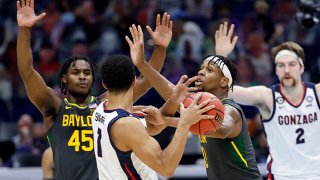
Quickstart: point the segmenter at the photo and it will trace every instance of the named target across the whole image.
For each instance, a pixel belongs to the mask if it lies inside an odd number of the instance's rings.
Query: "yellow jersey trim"
[[[242,155],[238,149],[236,145],[232,140],[231,143],[233,147],[239,156],[242,161],[243,161],[246,166],[247,168],[248,166],[247,161],[244,159]]]
[[[75,106],[81,109],[84,109],[88,107],[86,106],[81,106],[75,103],[70,103],[67,98],[64,98],[64,100],[66,103],[67,104],[71,106]],[[91,97],[89,101],[90,102],[94,101],[94,96],[91,96]]]

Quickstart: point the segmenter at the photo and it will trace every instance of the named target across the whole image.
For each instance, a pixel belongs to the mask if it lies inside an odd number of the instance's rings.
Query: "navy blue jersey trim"
[[[311,83],[307,82],[309,83],[306,83],[307,87],[312,88],[313,91],[315,96],[318,107],[320,109],[319,97],[317,93],[315,88],[315,84]]]
[[[276,105],[275,92],[279,91],[279,84],[277,84],[270,87],[271,91],[272,89],[273,103],[273,107],[271,115],[268,119],[263,119],[262,122],[265,123],[269,122],[273,119],[276,109]]]
[[[117,156],[118,158],[122,169],[125,173],[128,179],[131,180],[141,180],[141,178],[137,171],[136,170],[131,159],[131,153],[127,155],[117,154]]]
[[[117,148],[111,138],[110,131],[111,127],[113,124],[114,123],[119,119],[123,117],[128,117],[129,115],[130,114],[126,111],[122,109],[119,109],[115,110],[105,110],[105,112],[112,113],[110,112],[116,111],[118,114],[118,116],[117,116],[111,120],[109,124],[108,125],[108,129],[107,127],[110,142],[112,146],[118,155],[118,153],[125,155],[131,154],[132,151],[131,150],[129,151],[122,151]]]

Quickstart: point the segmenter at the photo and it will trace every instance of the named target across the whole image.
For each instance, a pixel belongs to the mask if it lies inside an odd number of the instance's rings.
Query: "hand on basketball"
[[[236,43],[238,39],[238,36],[236,36],[232,37],[234,32],[234,24],[231,25],[229,31],[228,28],[228,22],[224,22],[224,24],[220,24],[219,29],[216,31],[215,36],[215,43],[216,41],[215,48],[216,54],[219,55],[226,57],[229,55],[234,48]]]
[[[184,108],[184,107],[183,103],[180,103],[180,119],[179,124],[182,123],[185,125],[188,125],[189,127],[193,124],[197,122],[201,119],[212,119],[215,117],[212,115],[205,115],[204,113],[214,108],[216,106],[212,105],[207,106],[211,100],[209,99],[206,100],[199,104],[200,105],[197,104],[201,97],[201,96],[199,93],[192,102],[187,108]]]
[[[145,61],[144,52],[144,42],[143,33],[140,25],[138,25],[138,28],[134,23],[129,29],[131,35],[132,37],[132,41],[127,35],[125,38],[130,48],[130,52],[131,58],[134,64],[137,66]]]
[[[153,40],[155,45],[167,48],[171,40],[172,36],[172,29],[173,23],[170,19],[170,15],[165,12],[162,17],[162,19],[160,22],[160,15],[158,14],[156,18],[156,27],[155,31],[151,31],[153,30],[148,26],[145,27]]]
[[[34,8],[34,0],[23,0],[19,1],[19,0],[17,2],[17,18],[18,26],[20,27],[24,27],[31,28],[37,22],[42,19],[45,15],[45,13],[42,13],[38,16],[35,15]]]

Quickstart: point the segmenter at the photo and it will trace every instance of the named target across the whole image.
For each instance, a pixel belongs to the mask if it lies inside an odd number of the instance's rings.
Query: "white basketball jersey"
[[[94,147],[97,164],[99,175],[99,180],[128,180],[126,179],[135,180],[153,180],[158,179],[157,175],[154,170],[153,170],[141,161],[132,151],[124,152],[119,150],[114,144],[111,139],[110,134],[110,129],[114,122],[123,117],[132,116],[137,117],[144,125],[146,128],[146,123],[144,118],[140,118],[122,109],[105,110],[104,105],[107,102],[102,102],[95,110],[92,117],[92,123],[94,138]]]
[[[305,92],[304,97],[301,103],[295,106],[282,95],[280,86],[275,84],[272,88],[274,99],[274,110],[271,118],[263,122],[269,146],[269,154],[267,167],[269,172],[268,178],[273,179],[272,177],[277,180],[280,179],[320,179],[320,121],[319,123],[320,111],[319,100],[315,90],[314,84],[310,83],[305,83]]]

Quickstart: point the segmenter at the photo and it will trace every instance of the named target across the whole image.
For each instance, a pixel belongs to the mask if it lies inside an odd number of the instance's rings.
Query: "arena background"
[[[128,28],[132,24],[149,25],[154,28],[155,14],[169,12],[174,23],[172,40],[167,50],[167,56],[162,74],[175,84],[182,74],[195,75],[203,57],[210,54],[214,54],[214,33],[220,23],[227,21],[236,25],[235,33],[239,38],[236,48],[229,57],[237,65],[241,78],[239,84],[243,86],[262,85],[269,86],[277,81],[274,72],[274,67],[270,54],[271,47],[285,41],[295,41],[304,48],[306,57],[304,80],[318,83],[320,76],[320,53],[318,49],[320,45],[320,30],[317,24],[319,20],[318,1],[307,0],[302,2],[297,0],[231,0],[227,1],[221,0],[148,0],[37,0],[35,8],[37,13],[45,11],[47,15],[32,31],[32,45],[34,60],[34,66],[43,77],[48,85],[59,92],[57,81],[57,75],[61,64],[67,56],[80,54],[88,56],[98,64],[109,55],[119,53],[129,55],[129,48],[123,37],[129,34]],[[0,179],[42,179],[40,161],[43,151],[48,145],[42,123],[41,115],[28,99],[17,69],[16,42],[17,33],[16,12],[16,2],[12,0],[0,0]],[[185,152],[181,163],[172,179],[205,179],[205,171],[200,151],[200,146],[196,136],[190,135]],[[250,133],[254,146],[261,173],[265,175],[265,164],[267,153],[267,146],[260,119],[256,108],[245,106],[244,108],[247,118]],[[15,140],[24,125],[30,127],[33,143],[28,147],[18,147]],[[153,89],[152,89],[135,104],[153,105],[157,107],[161,106],[164,101]],[[160,142],[163,148],[167,145],[174,131],[174,128],[168,128],[155,138]],[[145,51],[147,59],[152,54],[153,46],[149,36],[145,33]],[[92,94],[100,94],[103,90],[98,76]],[[18,123],[22,118],[32,119],[34,124]]]

